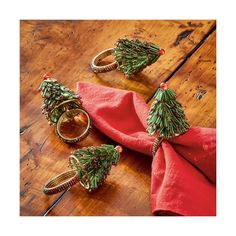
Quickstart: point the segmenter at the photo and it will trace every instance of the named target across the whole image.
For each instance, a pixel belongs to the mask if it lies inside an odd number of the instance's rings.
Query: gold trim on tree
[[[151,106],[147,120],[147,131],[151,136],[157,135],[153,145],[153,149],[152,152],[154,156],[161,143],[164,139],[168,139],[180,135],[184,133],[189,129],[189,125],[186,120],[184,112],[180,103],[176,99],[176,95],[174,91],[167,88],[167,83],[161,83],[159,87],[154,96],[154,100]]]
[[[48,121],[49,124],[55,126],[57,135],[65,142],[70,143],[75,143],[80,141],[88,135],[90,130],[92,126],[92,122],[90,118],[88,113],[86,112],[82,106],[82,102],[80,96],[69,89],[56,80],[47,75],[44,75],[44,79],[41,83],[39,90],[44,100],[41,108],[43,113]],[[60,126],[62,123],[62,118],[64,117],[74,119],[77,125],[85,125],[84,119],[86,119],[86,126],[83,132],[75,137],[70,138],[65,136],[60,130]],[[79,121],[78,115],[79,113],[83,115],[80,115],[81,119]]]

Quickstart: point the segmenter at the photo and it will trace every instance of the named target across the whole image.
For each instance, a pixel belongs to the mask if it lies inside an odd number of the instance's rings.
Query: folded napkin
[[[151,178],[151,191],[150,201],[153,214],[162,215],[210,216],[216,216],[216,130],[211,128],[204,128],[196,127],[190,129],[183,135],[168,140],[164,140],[153,158]],[[149,107],[143,99],[139,95],[134,92],[106,87],[82,82],[78,82],[78,92],[82,98],[84,107],[89,113],[96,127],[109,137],[124,146],[147,155],[152,156],[152,147],[154,139],[146,131],[146,121],[149,111]]]

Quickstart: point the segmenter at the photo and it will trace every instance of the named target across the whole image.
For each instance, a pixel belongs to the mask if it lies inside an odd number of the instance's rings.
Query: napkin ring
[[[189,125],[186,119],[182,106],[176,99],[176,95],[174,91],[168,88],[167,83],[161,83],[159,87],[154,95],[154,100],[151,106],[147,120],[147,127],[146,129],[149,134],[156,137],[153,144],[152,151],[153,157],[160,146],[162,141],[166,139],[167,140],[183,134],[188,131]]]
[[[94,146],[78,149],[73,153],[69,157],[69,165],[71,168],[71,170],[66,171],[56,176],[51,179],[45,184],[43,188],[43,192],[48,195],[55,194],[68,189],[79,182],[88,192],[91,192],[98,188],[101,184],[102,185],[110,171],[112,165],[117,165],[120,158],[120,154],[122,151],[122,146],[116,146],[103,144],[99,147],[92,147]]]
[[[50,125],[54,125],[56,133],[62,141],[69,143],[75,143],[80,141],[84,139],[89,133],[92,127],[92,122],[89,115],[86,110],[82,106],[82,102],[80,96],[64,86],[61,83],[47,75],[44,75],[44,79],[41,83],[39,90],[44,100],[41,107],[43,115],[44,114]]]
[[[110,48],[101,52],[92,59],[91,65],[91,69],[96,73],[101,73],[111,71],[117,68],[118,64],[117,61],[115,61],[109,64],[102,66],[100,66],[98,65],[100,61],[108,56],[113,54],[115,50],[113,49],[115,48]]]
[[[165,50],[154,44],[149,42],[142,42],[139,40],[119,39],[116,43],[114,48],[110,48],[103,51],[97,55],[93,58],[90,65],[92,70],[96,73],[108,72],[117,68],[124,73],[126,77],[130,78],[132,75],[141,71],[148,66],[152,64],[157,61],[160,56],[165,54]],[[100,61],[110,55],[114,56],[115,61],[109,64],[105,65],[99,65]]]

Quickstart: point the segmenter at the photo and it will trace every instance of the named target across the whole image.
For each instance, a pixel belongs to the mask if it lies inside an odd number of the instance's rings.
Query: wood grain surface
[[[186,20],[166,21],[146,21],[142,20],[124,21],[109,20],[61,21],[21,20],[20,25],[20,146],[20,214],[34,216],[43,214],[60,195],[47,196],[43,194],[42,187],[48,179],[67,169],[69,153],[79,147],[113,142],[95,128],[89,136],[75,147],[64,143],[57,138],[53,128],[49,126],[40,109],[42,99],[38,89],[43,74],[48,73],[52,75],[69,88],[75,90],[77,81],[84,81],[124,89],[136,91],[147,100],[151,97],[161,82],[168,79],[170,87],[174,89],[186,109],[186,114],[192,126],[200,126],[215,127],[215,20],[190,21]],[[113,168],[105,184],[93,194],[87,194],[79,184],[63,195],[62,199],[49,215],[151,215],[149,200],[151,158],[133,151],[125,149],[119,165]],[[167,52],[159,60],[132,79],[126,79],[120,71],[116,70],[108,73],[94,75],[89,66],[90,61],[96,54],[105,49],[113,46],[117,39],[122,37],[135,38],[153,42],[164,48]]]
[[[206,40],[190,59],[182,66],[168,82],[168,87],[172,89],[176,92],[177,96],[177,100],[183,105],[185,113],[189,123],[192,127],[197,126],[216,128],[216,49],[216,32],[213,32]],[[151,104],[153,99],[148,103]]]
[[[216,32],[213,32],[207,39],[203,45],[195,52],[194,56],[189,59],[179,71],[173,76],[169,82],[170,87],[176,92],[178,101],[182,103],[187,118],[192,127],[197,126],[216,128],[216,49]]]

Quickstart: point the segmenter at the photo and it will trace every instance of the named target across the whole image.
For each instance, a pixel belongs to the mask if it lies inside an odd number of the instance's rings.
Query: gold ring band
[[[152,148],[152,153],[153,157],[154,157],[163,140],[165,139],[161,137],[159,137],[157,136],[154,141]]]
[[[59,107],[60,107],[67,104],[72,103],[78,108],[81,108],[81,104],[78,103],[78,99],[71,99],[64,101],[54,107],[50,113],[51,116],[55,110],[56,111]]]
[[[82,140],[86,137],[87,137],[92,127],[92,122],[88,113],[83,109],[79,108],[75,108],[67,111],[60,116],[56,125],[56,132],[59,137],[65,142],[70,143],[74,143],[78,142]],[[87,122],[88,122],[87,126],[85,130],[82,134],[77,137],[73,138],[69,138],[62,135],[59,128],[61,120],[63,119],[63,114],[67,113],[66,112],[70,112],[72,111],[78,111],[83,113],[87,118]]]
[[[102,66],[98,66],[99,61],[110,55],[114,52],[114,48],[110,48],[103,51],[97,55],[93,58],[91,63],[90,65],[92,70],[96,73],[101,73],[110,71],[116,69],[118,65],[116,61],[113,62],[109,64]]]
[[[75,170],[69,170],[58,175],[53,178],[46,183],[43,188],[43,192],[48,195],[53,194],[55,194],[64,190],[66,190],[74,185],[79,182],[79,180],[77,176],[77,171]]]

